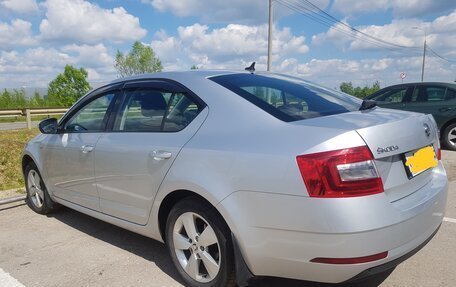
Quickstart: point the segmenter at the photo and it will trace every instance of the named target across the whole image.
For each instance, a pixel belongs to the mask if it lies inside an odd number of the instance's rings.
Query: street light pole
[[[417,27],[413,27],[413,29],[415,29],[420,30],[424,32],[424,40],[423,57],[422,67],[421,82],[425,81],[424,80],[424,73],[425,65],[426,49],[426,45],[427,35],[425,30],[421,28]]]
[[[269,18],[268,37],[268,50],[267,67],[267,71],[269,71],[271,70],[272,58],[272,16],[273,18],[272,11],[272,0],[269,0]]]

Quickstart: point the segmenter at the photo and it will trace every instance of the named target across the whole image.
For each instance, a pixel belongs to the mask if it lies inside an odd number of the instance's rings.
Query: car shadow
[[[84,233],[143,258],[152,262],[166,274],[181,284],[185,286],[185,284],[180,277],[173,264],[164,244],[146,237],[129,231],[65,207],[62,207],[59,211],[48,215],[48,216],[56,219]],[[329,284],[269,277],[260,277],[251,279],[249,283],[249,287],[276,287],[274,286],[300,287],[377,287],[390,275],[391,271],[369,279],[369,280],[356,283],[336,284]]]
[[[56,219],[76,229],[97,239],[105,242],[148,260],[152,262],[166,274],[184,286],[184,283],[180,277],[173,264],[166,248],[164,244],[155,240],[121,228],[65,207],[54,213],[47,215]]]

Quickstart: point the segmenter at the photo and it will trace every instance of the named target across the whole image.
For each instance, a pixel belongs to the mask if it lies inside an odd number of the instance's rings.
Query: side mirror
[[[38,126],[41,133],[46,134],[56,134],[58,129],[57,119],[55,118],[48,118],[50,119],[46,119],[40,122]]]

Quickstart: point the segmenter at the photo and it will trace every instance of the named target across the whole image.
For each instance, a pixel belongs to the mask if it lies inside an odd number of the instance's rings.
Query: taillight
[[[310,196],[327,198],[365,196],[383,192],[383,183],[377,171],[372,154],[366,145],[358,147],[344,149],[297,156],[297,162],[302,176]]]
[[[440,146],[437,150],[437,160],[441,160],[441,149]]]

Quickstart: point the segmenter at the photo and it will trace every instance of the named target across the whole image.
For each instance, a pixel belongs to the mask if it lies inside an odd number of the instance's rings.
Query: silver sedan
[[[41,134],[26,144],[22,160],[29,207],[38,213],[46,214],[63,205],[102,220],[166,243],[177,270],[189,286],[245,286],[253,276],[272,276],[324,282],[342,282],[359,279],[389,270],[423,247],[438,230],[444,215],[448,185],[446,174],[441,162],[437,127],[431,115],[378,108],[373,102],[363,101],[291,76],[245,71],[190,71],[153,74],[121,79],[90,92],[76,103],[60,120],[48,119],[40,123]]]

